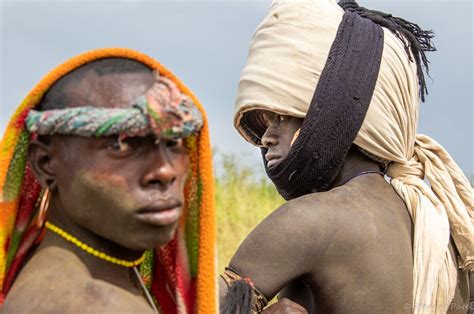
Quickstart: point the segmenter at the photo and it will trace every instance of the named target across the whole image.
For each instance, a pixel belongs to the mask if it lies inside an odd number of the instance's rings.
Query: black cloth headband
[[[267,174],[276,186],[280,194],[287,200],[311,193],[324,191],[328,190],[339,172],[346,156],[365,118],[373,93],[378,76],[383,49],[383,31],[381,27],[370,20],[360,17],[357,13],[346,12],[343,16],[323,70],[318,83],[307,114],[303,122],[300,134],[292,146],[287,157],[279,164],[269,169],[267,165],[267,161],[263,158]],[[267,150],[262,148],[263,157]]]

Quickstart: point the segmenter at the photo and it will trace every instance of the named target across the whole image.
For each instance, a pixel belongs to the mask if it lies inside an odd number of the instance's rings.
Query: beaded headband
[[[155,73],[156,82],[134,105],[128,108],[104,108],[88,106],[42,111],[31,110],[25,121],[26,129],[31,133],[41,135],[51,135],[55,134],[70,135],[76,135],[88,137],[98,137],[115,135],[126,136],[144,136],[151,133],[161,139],[168,139],[185,138],[201,129],[203,122],[201,113],[189,97],[181,93],[172,81]]]

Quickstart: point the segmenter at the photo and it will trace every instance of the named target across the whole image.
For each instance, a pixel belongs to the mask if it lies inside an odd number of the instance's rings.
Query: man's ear
[[[51,143],[45,143],[39,140],[32,140],[29,145],[28,152],[28,159],[32,170],[36,178],[39,182],[43,188],[55,189],[56,183],[55,176],[52,165],[52,159],[53,151]]]

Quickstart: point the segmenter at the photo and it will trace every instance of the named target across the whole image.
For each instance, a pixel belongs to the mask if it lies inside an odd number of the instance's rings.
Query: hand
[[[306,314],[308,313],[305,308],[298,304],[286,298],[281,298],[278,302],[273,304],[265,309],[264,309],[262,313],[267,314],[295,314],[299,313]]]

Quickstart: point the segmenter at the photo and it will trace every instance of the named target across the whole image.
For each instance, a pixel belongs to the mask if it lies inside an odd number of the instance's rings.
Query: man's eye
[[[178,139],[174,139],[166,141],[166,146],[169,147],[181,147],[183,144],[183,139],[179,138]]]
[[[119,138],[118,138],[108,146],[109,149],[115,152],[125,152],[131,149],[131,145],[128,143],[124,141]]]
[[[286,118],[284,115],[278,115],[278,119],[280,123],[281,122],[287,119]]]

